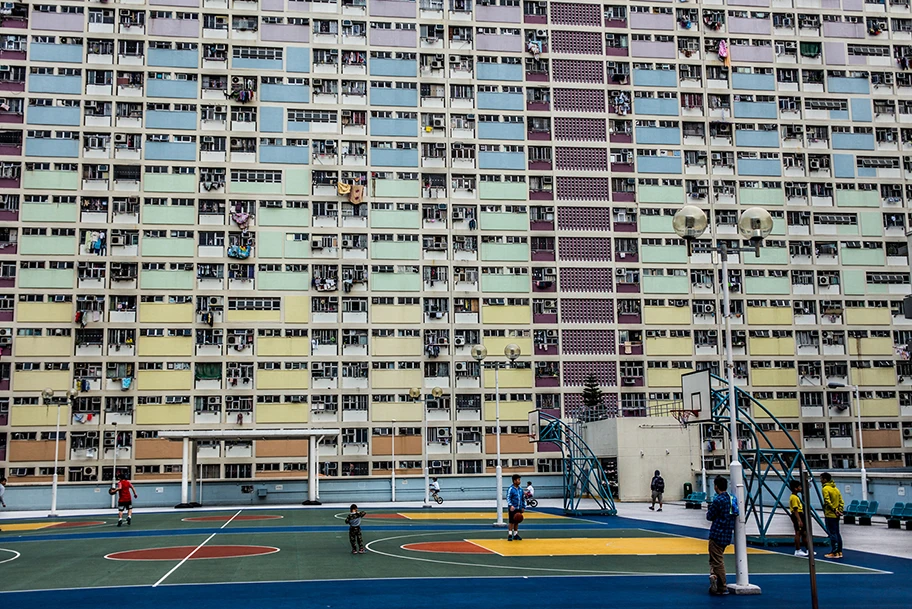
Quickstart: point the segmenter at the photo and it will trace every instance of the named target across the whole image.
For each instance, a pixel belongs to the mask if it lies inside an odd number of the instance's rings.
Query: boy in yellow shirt
[[[803,505],[798,493],[800,492],[801,486],[799,482],[793,480],[790,484],[791,493],[789,501],[790,516],[794,527],[794,536],[795,550],[794,555],[798,557],[808,557],[808,552],[802,549],[802,545],[807,546],[806,532],[804,522]]]

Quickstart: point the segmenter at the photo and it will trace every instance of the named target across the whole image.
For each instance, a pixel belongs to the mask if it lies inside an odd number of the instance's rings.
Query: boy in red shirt
[[[132,518],[132,504],[131,491],[134,498],[138,498],[135,488],[124,473],[118,476],[118,482],[116,486],[112,488],[112,494],[118,493],[118,521],[117,526],[120,527],[123,525],[123,518],[124,510],[127,510],[127,525],[130,526]]]

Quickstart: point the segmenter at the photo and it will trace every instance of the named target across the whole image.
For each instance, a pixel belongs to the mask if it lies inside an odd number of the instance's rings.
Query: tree
[[[603,408],[603,403],[604,395],[599,386],[599,383],[595,375],[590,373],[585,379],[582,396],[584,409],[582,413],[584,420],[595,420],[600,418],[600,412]]]

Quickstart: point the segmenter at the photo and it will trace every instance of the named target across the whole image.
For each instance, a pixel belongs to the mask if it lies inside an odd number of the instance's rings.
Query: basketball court
[[[252,607],[352,606],[362,601],[382,609],[427,602],[427,589],[433,589],[438,606],[491,608],[501,606],[520,591],[536,604],[555,601],[570,607],[591,607],[594,600],[610,598],[631,607],[653,607],[677,601],[704,607],[719,601],[706,595],[707,561],[705,531],[688,527],[660,526],[620,517],[570,518],[552,509],[528,511],[521,527],[522,540],[507,542],[505,530],[492,527],[495,511],[469,508],[404,509],[392,506],[369,509],[362,528],[368,552],[354,557],[350,552],[344,508],[235,509],[228,511],[137,513],[131,526],[116,527],[115,516],[0,521],[0,599],[9,606],[38,603],[54,607],[88,607],[128,599],[130,607]],[[903,578],[912,574],[909,561],[858,554],[855,560],[844,562],[817,561],[822,590],[843,604],[866,589],[876,590],[879,608],[909,607],[897,594],[893,605],[892,587],[904,588]],[[776,607],[807,588],[807,562],[783,552],[752,548],[750,558],[752,576],[765,592],[750,601],[752,608]],[[729,598],[736,605],[747,599]]]

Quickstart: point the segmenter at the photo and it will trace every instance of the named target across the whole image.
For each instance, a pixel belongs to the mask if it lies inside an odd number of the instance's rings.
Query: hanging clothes
[[[125,390],[131,389],[130,388],[132,384],[132,378],[130,377],[124,377],[121,382],[122,388],[122,390],[127,391]]]

